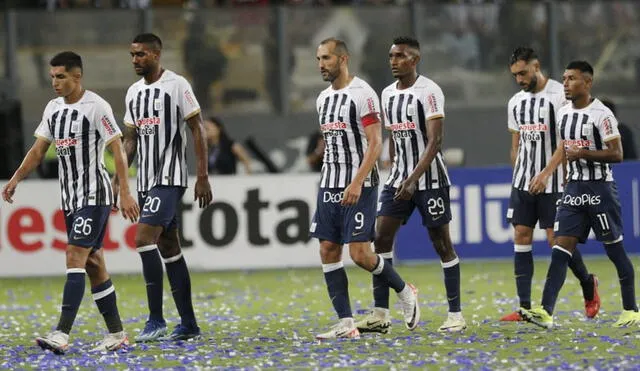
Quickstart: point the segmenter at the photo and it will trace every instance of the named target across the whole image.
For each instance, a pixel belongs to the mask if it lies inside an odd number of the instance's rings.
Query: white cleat
[[[56,354],[63,354],[67,351],[69,347],[68,343],[69,335],[57,330],[43,337],[37,337],[35,340],[37,345],[44,350],[49,350]]]
[[[331,327],[329,331],[316,335],[316,339],[320,340],[324,340],[341,338],[360,339],[360,333],[352,318],[347,320],[343,319],[335,325]]]
[[[126,335],[124,331],[116,333],[108,333],[105,337],[96,347],[92,349],[93,352],[102,351],[116,351],[124,347],[129,345],[128,337]]]
[[[438,329],[438,331],[443,333],[452,332],[461,332],[467,328],[466,322],[463,317],[461,312],[453,313],[449,312],[448,317],[442,325]]]
[[[369,314],[356,323],[356,326],[360,333],[377,333],[386,334],[390,332],[391,328],[391,322],[388,309],[374,308]]]
[[[416,287],[410,283],[406,283],[406,287],[402,291],[398,293],[398,297],[401,303],[402,309],[406,327],[410,330],[414,330],[418,325],[420,318],[420,312],[418,296],[418,291]]]

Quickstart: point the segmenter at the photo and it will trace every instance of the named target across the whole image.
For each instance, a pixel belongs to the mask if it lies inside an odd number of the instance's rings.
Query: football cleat
[[[453,313],[449,312],[447,318],[443,324],[437,330],[444,333],[449,332],[459,332],[465,330],[467,327],[466,322],[463,317],[461,312]]]
[[[56,354],[62,355],[67,351],[69,347],[68,343],[69,335],[57,330],[43,337],[37,337],[35,340],[37,345],[44,350],[49,350]]]
[[[325,340],[332,339],[341,338],[360,339],[360,333],[358,329],[355,325],[351,325],[351,326],[343,321],[341,321],[334,325],[327,332],[316,335],[316,339],[321,340]]]
[[[181,324],[178,324],[170,334],[164,336],[159,340],[168,341],[176,341],[194,339],[199,338],[201,334],[199,326],[192,327],[188,327]]]
[[[381,310],[374,308],[368,315],[356,323],[356,326],[360,333],[377,333],[386,334],[390,332],[391,328],[391,321],[388,315]]]
[[[146,323],[144,328],[135,338],[135,342],[149,342],[158,341],[167,334],[167,329],[166,324],[167,323],[149,319]]]
[[[98,351],[116,351],[120,349],[129,345],[128,337],[126,335],[124,331],[119,331],[121,332],[107,334],[103,340],[94,348],[91,350],[95,352]]]
[[[631,326],[640,325],[640,313],[632,310],[624,310],[621,314],[618,320],[614,323],[613,327],[626,327]]]
[[[531,323],[536,325],[542,328],[549,329],[553,327],[553,318],[544,308],[541,307],[528,310],[523,308],[519,308],[518,311],[524,320]]]
[[[515,311],[511,313],[504,316],[500,318],[500,321],[523,321],[523,319],[519,312],[517,311]]]
[[[420,318],[420,312],[418,296],[417,297],[418,292],[417,288],[413,285],[409,283],[405,283],[409,290],[403,294],[404,290],[398,293],[398,296],[401,303],[404,318],[406,327],[410,330],[414,330],[418,325]]]
[[[601,302],[599,297],[598,288],[598,279],[596,275],[591,274],[593,281],[593,300],[585,300],[585,314],[587,318],[594,318],[598,314],[600,307]]]

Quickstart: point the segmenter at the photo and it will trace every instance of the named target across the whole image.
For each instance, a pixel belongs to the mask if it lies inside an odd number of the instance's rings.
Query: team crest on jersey
[[[413,104],[409,104],[407,107],[407,115],[410,116],[414,116],[415,114],[415,106]]]
[[[73,122],[71,125],[71,133],[79,133],[81,129],[80,128],[80,123],[78,122]]]
[[[547,107],[545,106],[543,106],[539,108],[539,116],[542,120],[543,119],[546,117],[547,111]]]
[[[347,116],[347,107],[344,105],[343,104],[340,108],[339,113],[341,117],[343,117]]]
[[[593,125],[592,121],[581,127],[582,136],[591,136],[593,132]]]
[[[161,99],[154,99],[154,109],[155,111],[159,111],[163,109],[163,104]]]

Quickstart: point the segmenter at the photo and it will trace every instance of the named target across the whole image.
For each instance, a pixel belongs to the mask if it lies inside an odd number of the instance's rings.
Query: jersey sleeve
[[[34,133],[35,137],[42,139],[48,142],[52,142],[54,138],[49,123],[51,104],[50,102],[45,108],[41,121]]]
[[[601,116],[599,120],[595,124],[596,128],[600,134],[604,143],[612,139],[620,136],[618,126],[618,122],[614,115],[608,109],[607,112]]]
[[[191,86],[187,80],[183,78],[179,78],[178,88],[179,92],[178,103],[182,112],[184,113],[184,119],[185,121],[194,116],[200,113],[200,106],[194,94]]]
[[[133,95],[131,87],[127,92],[125,99],[125,110],[124,121],[123,119],[124,124],[131,127],[135,127],[135,123],[133,117],[132,108],[133,110]]]
[[[432,84],[427,91],[427,95],[425,99],[426,104],[425,111],[425,117],[427,121],[442,118],[445,116],[444,112],[445,98],[443,93],[440,87],[436,84]]]
[[[519,132],[519,126],[516,119],[516,104],[514,99],[513,98],[509,100],[507,113],[508,117],[507,121],[508,127],[509,130],[515,132]]]
[[[110,143],[113,140],[121,136],[121,132],[119,128],[115,123],[115,118],[113,114],[111,106],[106,102],[104,101],[97,104],[95,122],[96,128],[100,135],[104,140],[106,144]]]
[[[380,122],[380,104],[378,96],[372,88],[369,87],[362,90],[364,90],[357,101],[357,110],[362,121],[362,125],[366,127],[366,126]]]

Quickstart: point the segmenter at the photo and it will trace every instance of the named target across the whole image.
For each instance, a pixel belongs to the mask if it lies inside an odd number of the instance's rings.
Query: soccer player
[[[568,64],[563,75],[564,94],[571,103],[559,109],[556,122],[562,140],[548,165],[531,181],[530,192],[538,194],[544,191],[557,166],[567,159],[568,180],[555,217],[555,243],[542,297],[542,307],[531,309],[518,309],[523,319],[544,328],[551,328],[553,324],[553,312],[558,294],[565,280],[567,267],[577,250],[577,244],[585,242],[591,229],[595,232],[596,238],[603,243],[607,255],[616,267],[621,288],[623,311],[613,326],[620,327],[640,324],[640,314],[635,300],[634,268],[624,249],[621,210],[617,189],[609,163],[622,162],[623,154],[617,120],[611,111],[598,100],[593,98],[590,93],[593,81],[593,68],[586,61],[573,61]]]
[[[562,195],[565,174],[561,166],[551,174],[551,180],[539,194],[529,194],[530,180],[547,165],[560,141],[555,122],[558,110],[568,103],[564,96],[562,84],[542,74],[539,60],[533,49],[525,47],[519,47],[514,50],[510,62],[510,70],[522,90],[514,95],[508,103],[508,128],[512,134],[511,161],[514,168],[512,183],[512,190],[506,219],[514,225],[514,271],[520,308],[531,309],[531,287],[534,268],[532,250],[533,230],[537,222],[540,228],[545,229],[549,246],[553,247],[554,235],[553,226],[557,202]],[[598,282],[596,276],[588,272],[580,253],[577,249],[569,263],[569,267],[581,284],[585,306],[585,313],[588,318],[594,318],[599,311],[600,303],[597,287]],[[501,321],[522,321],[518,311],[502,316]]]
[[[340,321],[326,332],[317,335],[317,339],[342,338],[358,338],[360,334],[354,322],[350,305],[347,276],[342,261],[342,245],[348,244],[351,258],[357,265],[370,272],[396,291],[401,302],[406,326],[411,330],[417,327],[420,315],[415,287],[403,281],[391,265],[386,263],[382,257],[373,253],[370,243],[373,239],[379,177],[375,163],[381,151],[381,128],[378,96],[365,81],[349,73],[348,67],[349,55],[346,44],[340,40],[331,38],[322,41],[317,50],[318,66],[324,81],[330,82],[330,86],[319,94],[316,105],[318,111],[320,127],[326,142],[316,211],[310,228],[311,236],[320,240],[320,253],[324,275],[331,301]]]
[[[93,298],[106,323],[109,333],[94,350],[114,351],[128,344],[117,306],[115,289],[107,271],[101,247],[114,198],[114,194],[103,161],[105,145],[113,152],[117,171],[122,180],[120,186],[122,215],[133,222],[137,219],[139,212],[138,206],[130,193],[126,179],[126,161],[120,137],[121,133],[114,119],[111,106],[94,92],[84,89],[82,85],[83,67],[81,57],[75,53],[66,51],[55,55],[50,62],[50,74],[53,87],[58,97],[47,104],[41,122],[35,132],[36,140],[20,166],[2,191],[3,200],[12,204],[17,184],[39,165],[50,144],[54,142],[59,162],[59,176],[61,192],[61,205],[64,212],[68,243],[66,250],[66,281],[64,287],[61,314],[56,330],[46,336],[36,338],[37,345],[58,354],[65,353],[69,347],[69,334],[85,292],[85,273],[89,276]]]
[[[399,37],[394,40],[389,52],[389,59],[392,75],[397,80],[383,90],[382,98],[385,126],[391,133],[395,153],[390,174],[381,194],[381,204],[377,218],[375,244],[375,251],[383,257],[388,265],[392,265],[392,248],[397,231],[408,219],[416,207],[419,211],[434,247],[440,258],[444,274],[444,281],[449,308],[448,318],[437,330],[443,332],[459,332],[467,327],[461,312],[460,297],[460,276],[459,259],[452,244],[449,231],[451,216],[449,192],[450,182],[441,151],[441,145],[443,137],[444,97],[442,90],[435,82],[417,73],[417,67],[421,59],[419,41],[409,37]],[[361,332],[386,332],[390,326],[389,309],[389,288],[380,278],[373,276],[374,310],[357,325]]]
[[[138,165],[137,188],[142,211],[135,237],[137,250],[141,257],[150,314],[145,326],[135,339],[139,342],[165,340],[186,340],[200,335],[192,304],[190,276],[179,242],[177,213],[181,199],[187,186],[187,166],[185,150],[187,142],[186,126],[191,130],[195,144],[194,148],[197,161],[197,176],[194,198],[202,209],[212,201],[212,193],[207,170],[207,152],[203,124],[198,103],[190,85],[184,77],[162,67],[160,63],[162,43],[159,37],[153,34],[145,33],[135,37],[130,47],[130,52],[135,73],[143,77],[129,87],[126,96],[124,147],[131,162],[137,150]],[[163,313],[163,269],[161,257],[164,261],[173,296],[181,321],[171,333],[167,335],[167,328]]]

